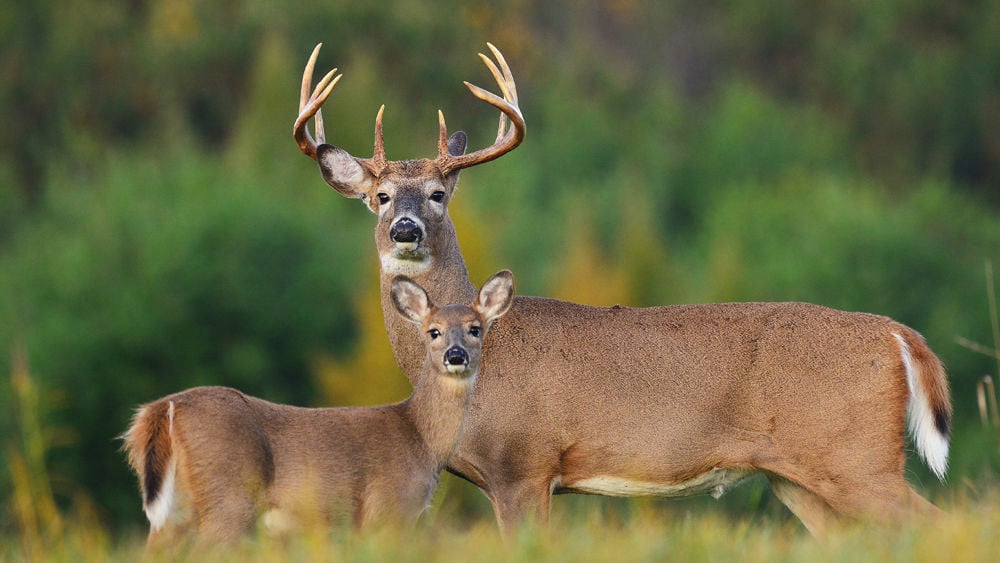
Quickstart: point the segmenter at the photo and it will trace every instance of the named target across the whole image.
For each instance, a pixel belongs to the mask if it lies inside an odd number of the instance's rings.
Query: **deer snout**
[[[466,350],[458,346],[452,346],[445,351],[444,356],[444,361],[447,371],[454,373],[461,372],[467,369],[469,361],[469,356]]]
[[[419,225],[413,219],[406,217],[402,217],[391,226],[389,234],[392,241],[399,246],[409,249],[413,249],[423,239],[423,233]]]

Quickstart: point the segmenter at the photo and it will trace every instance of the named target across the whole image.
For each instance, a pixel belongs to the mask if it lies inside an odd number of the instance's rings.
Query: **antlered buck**
[[[410,398],[400,403],[373,407],[337,408],[302,408],[271,403],[226,387],[196,387],[141,406],[124,437],[129,462],[139,477],[145,511],[151,525],[149,545],[162,546],[169,540],[195,537],[202,542],[232,541],[251,529],[261,514],[264,526],[277,533],[312,520],[350,519],[359,528],[371,523],[412,522],[427,507],[441,472],[459,436],[480,360],[481,346],[492,321],[505,313],[514,298],[511,272],[500,271],[465,305],[436,306],[420,286],[403,276],[392,280],[390,295],[401,319],[414,326],[421,339],[423,368]]]
[[[737,303],[646,308],[594,307],[542,298],[518,296],[508,314],[492,329],[464,431],[447,467],[487,493],[503,531],[526,518],[546,521],[552,493],[676,496],[707,492],[717,495],[753,473],[765,473],[777,497],[817,535],[838,515],[893,521],[913,512],[932,513],[937,509],[911,489],[904,478],[904,437],[907,426],[920,455],[940,479],[946,471],[951,407],[944,368],[916,331],[883,316],[844,312],[805,303]],[[448,137],[442,113],[436,159],[387,161],[382,136],[382,109],[376,118],[374,156],[361,159],[325,142],[320,109],[340,78],[333,70],[311,89],[318,45],[305,69],[294,136],[301,151],[316,160],[324,179],[342,195],[362,200],[377,216],[375,238],[381,270],[382,307],[395,358],[413,386],[422,383],[420,332],[393,314],[390,280],[399,273],[414,277],[437,302],[464,302],[475,296],[447,209],[462,169],[497,158],[517,147],[526,134],[513,78],[501,53],[489,44],[497,62],[480,54],[497,81],[502,97],[466,83],[474,95],[502,112],[495,144],[465,155],[466,135],[460,131]],[[316,140],[307,131],[307,122],[315,116]]]

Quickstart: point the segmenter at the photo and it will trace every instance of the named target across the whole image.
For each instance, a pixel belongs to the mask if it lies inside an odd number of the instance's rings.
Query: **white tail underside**
[[[900,354],[905,367],[907,384],[909,389],[909,399],[907,409],[908,430],[918,452],[929,467],[939,479],[943,480],[947,469],[949,445],[947,436],[942,435],[935,425],[934,415],[929,403],[925,390],[921,382],[919,370],[912,357],[909,346],[901,335],[893,333],[900,345]]]
[[[176,455],[171,454],[166,475],[154,501],[143,507],[153,531],[157,531],[163,527],[174,507],[175,497]],[[172,400],[169,404],[168,415],[169,424],[168,431],[172,439],[173,434],[174,404]]]

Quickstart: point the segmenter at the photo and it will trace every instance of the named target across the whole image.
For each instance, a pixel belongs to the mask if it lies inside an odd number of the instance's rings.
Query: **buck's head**
[[[492,322],[508,311],[514,299],[513,277],[510,271],[502,270],[489,279],[482,287],[476,300],[470,305],[453,304],[436,307],[420,285],[405,276],[398,276],[393,279],[391,292],[392,300],[397,310],[402,316],[420,327],[427,352],[427,364],[432,373],[443,375],[462,380],[469,380],[476,375],[480,361],[483,342]]]
[[[465,155],[467,136],[460,131],[448,136],[443,113],[439,111],[438,156],[434,159],[391,161],[386,159],[382,131],[383,106],[376,117],[374,152],[372,158],[356,158],[341,148],[325,143],[320,108],[341,77],[335,69],[326,75],[311,92],[311,78],[320,46],[316,47],[305,69],[300,100],[300,113],[295,122],[294,136],[301,151],[316,160],[326,182],[346,197],[360,199],[377,215],[376,240],[384,274],[418,275],[430,268],[445,238],[451,236],[447,207],[457,185],[460,170],[495,159],[518,146],[525,136],[525,125],[517,104],[517,94],[510,70],[500,51],[488,44],[499,64],[499,68],[486,56],[479,54],[498,82],[503,98],[465,82],[473,95],[501,110],[500,123],[496,140],[492,146]],[[315,116],[317,141],[311,137],[305,125]]]

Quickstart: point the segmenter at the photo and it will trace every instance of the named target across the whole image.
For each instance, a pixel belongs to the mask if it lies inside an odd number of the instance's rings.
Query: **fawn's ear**
[[[506,313],[511,306],[514,298],[513,275],[509,270],[501,270],[484,283],[481,289],[477,300],[473,306],[487,322],[491,322]]]
[[[397,276],[392,280],[391,297],[397,311],[405,318],[416,324],[420,325],[433,307],[429,297],[422,287],[412,280],[404,276]]]

